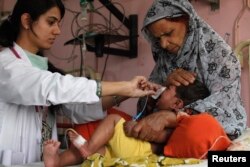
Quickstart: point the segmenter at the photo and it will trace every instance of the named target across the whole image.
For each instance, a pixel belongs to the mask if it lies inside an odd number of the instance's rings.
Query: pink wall
[[[131,59],[124,57],[110,55],[108,60],[104,80],[127,80],[136,75],[141,75],[148,76],[154,65],[150,50],[149,45],[139,31],[138,46],[139,44],[138,53],[138,57],[134,59]],[[243,0],[221,0],[220,9],[215,11],[211,11],[209,6],[206,2],[198,0],[193,0],[192,3],[200,16],[206,20],[223,38],[226,32],[230,34],[229,43],[232,47],[233,26],[234,22],[243,4]],[[73,47],[71,46],[64,46],[63,43],[72,38],[71,31],[70,32],[73,15],[67,11],[64,20],[63,19],[62,35],[58,37],[54,46],[47,54],[51,61],[58,67],[68,70],[75,68],[79,68],[79,46],[77,46],[74,55],[76,55],[75,61],[64,60],[60,60],[54,57],[55,56],[65,59],[71,56]],[[121,3],[124,7],[127,16],[131,14],[138,14],[139,29],[141,29],[143,19],[147,9],[153,0],[116,0],[115,2]],[[242,71],[242,95],[246,109],[250,116],[249,93],[249,86],[248,69],[246,66]],[[250,30],[249,32],[250,24],[250,9],[247,10],[240,21],[240,26],[239,41],[250,39]],[[86,52],[84,56],[85,64],[92,67],[101,73],[103,69],[106,56],[97,59],[92,52]],[[121,104],[120,109],[134,115],[136,109],[136,105],[137,99],[131,99]],[[73,10],[80,11],[79,5],[79,1],[75,0],[64,0],[65,6]],[[5,9],[11,9],[11,5],[16,0],[8,0],[4,0]],[[104,9],[100,10],[109,18],[108,12]],[[95,0],[95,7],[99,7],[101,5]],[[113,22],[117,25],[120,24],[112,17]],[[250,119],[249,121],[248,120],[250,126]]]

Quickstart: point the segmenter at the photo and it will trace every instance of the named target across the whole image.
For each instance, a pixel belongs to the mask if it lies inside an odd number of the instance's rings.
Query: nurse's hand
[[[155,91],[160,88],[160,85],[155,84],[148,81],[146,77],[142,76],[137,76],[132,79],[133,80],[127,81],[112,82],[102,81],[101,84],[101,96],[111,96],[115,95],[129,97],[141,97],[149,95],[153,95],[157,92]]]
[[[162,135],[162,132],[166,130],[166,128],[172,128],[176,126],[177,122],[175,113],[171,111],[167,111],[166,110],[162,111],[156,112],[147,116],[138,122],[132,129],[132,130],[125,132],[127,136],[137,138],[142,140],[151,142],[156,141],[158,141],[158,137]]]
[[[167,80],[167,85],[173,85],[177,86],[184,85],[186,86],[195,81],[196,73],[184,70],[185,69],[178,68],[168,75]]]
[[[128,93],[130,97],[140,97],[144,96],[151,95],[155,94],[156,90],[160,88],[160,85],[156,84],[153,83],[148,81],[146,78],[147,77],[141,76],[137,76],[135,77],[130,81],[129,80],[130,84],[130,85],[128,89],[127,90],[131,92],[129,93]]]

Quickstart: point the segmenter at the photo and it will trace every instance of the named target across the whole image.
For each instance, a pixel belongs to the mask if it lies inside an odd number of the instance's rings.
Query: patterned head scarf
[[[197,62],[200,58],[199,55],[203,54],[210,54],[216,52],[221,52],[221,48],[224,48],[227,55],[232,50],[225,41],[201,18],[197,14],[192,6],[188,0],[155,0],[152,5],[148,11],[144,20],[142,31],[146,39],[150,41],[152,49],[154,59],[157,63],[157,67],[153,70],[157,70],[157,74],[162,75],[158,78],[152,75],[150,79],[158,83],[162,83],[165,81],[161,79],[166,77],[173,69],[178,68],[182,68],[190,71],[194,71],[198,73],[198,78],[203,80],[204,75],[199,75],[199,71],[196,71]],[[164,49],[160,47],[159,43],[155,41],[154,37],[150,33],[147,28],[147,26],[154,22],[164,18],[174,18],[183,16],[184,15],[188,15],[189,19],[188,31],[184,40],[184,44],[180,50],[178,51],[177,55],[170,53]],[[216,44],[214,43],[220,43],[220,48],[216,51],[214,47]]]
[[[204,83],[209,90],[211,95],[203,100],[199,100],[189,105],[189,107],[197,111],[202,112],[206,111],[213,115],[223,126],[227,133],[232,138],[239,136],[246,126],[246,115],[244,107],[242,105],[240,95],[240,77],[241,71],[240,64],[230,46],[201,18],[197,14],[188,0],[155,0],[146,15],[142,31],[146,39],[150,41],[153,55],[156,64],[150,76],[149,80],[159,84],[165,84],[167,77],[175,68],[180,68],[197,73],[197,79]],[[165,49],[161,48],[158,41],[154,38],[148,30],[147,26],[158,20],[165,18],[174,18],[184,16],[188,18],[188,30],[185,37],[183,45],[179,50],[177,54],[170,53]],[[138,105],[139,112],[144,104],[142,97],[139,101]]]
[[[147,15],[144,21],[144,26],[146,26],[150,24],[151,23],[155,22],[157,20],[164,18],[172,18],[179,17],[185,14],[185,12],[180,8],[176,6],[174,6],[170,3],[166,1],[154,1],[153,5],[152,6],[148,11]]]

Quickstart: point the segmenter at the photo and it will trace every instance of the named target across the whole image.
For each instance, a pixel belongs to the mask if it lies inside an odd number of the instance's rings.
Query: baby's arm
[[[175,127],[171,128],[172,124],[173,125],[172,121],[173,123],[172,117],[171,119],[167,119],[165,120],[169,122],[165,123],[169,125],[169,127],[166,127],[166,129],[162,131],[162,133],[159,137],[155,142],[157,143],[161,143],[166,142],[169,138]],[[181,117],[184,116],[189,116],[189,114],[181,110],[177,112],[176,113],[176,124],[178,124],[177,120]],[[169,112],[171,111],[167,111],[165,112]]]
[[[157,138],[152,142],[157,143],[166,143],[171,135],[174,129],[172,128],[165,128],[167,129],[163,130],[162,131],[158,137],[159,138]]]
[[[166,110],[161,110],[159,111],[164,111],[168,113],[169,115],[170,116],[166,117],[166,123],[165,121],[166,126],[164,130],[162,130],[162,131],[158,137],[158,138],[153,141],[156,143],[166,143],[173,131],[177,124],[177,121],[179,117],[184,116],[190,116],[185,112],[181,111],[181,110],[177,112]],[[172,114],[176,114],[176,118],[174,120]]]
[[[177,114],[177,120],[182,116],[191,116],[186,112],[182,111],[178,111]]]
[[[166,143],[171,135],[175,128],[175,125],[174,127],[172,126],[177,124],[177,121],[175,122],[176,124],[173,123],[173,120],[174,119],[170,118],[165,120],[167,121],[166,124],[170,126],[168,128],[167,126],[164,130],[163,129],[161,133],[156,140],[153,141],[156,143]],[[177,113],[176,111],[176,120],[182,116],[189,116],[189,114],[186,114],[188,113],[182,111],[178,111]],[[170,111],[165,111],[168,112],[172,112]]]
[[[155,112],[145,117],[138,122],[137,123],[135,122],[134,121],[133,126],[126,126],[127,124],[126,122],[124,129],[125,133],[128,137],[132,137],[146,141],[152,142],[161,141],[163,140],[161,139],[166,137],[160,137],[158,136],[162,136],[162,133],[167,129],[171,129],[175,127],[177,123],[176,117],[176,113],[172,111],[166,110],[162,111]],[[167,136],[165,135],[163,135],[163,136]],[[160,138],[161,140],[158,139]]]
[[[171,133],[172,133],[172,129],[170,128],[166,129],[165,129],[161,131],[159,136],[158,136],[156,140],[153,141],[156,143],[165,143],[168,139]],[[125,134],[129,134],[130,132],[137,123],[138,122],[131,120],[133,121],[128,121],[124,123],[124,128]]]

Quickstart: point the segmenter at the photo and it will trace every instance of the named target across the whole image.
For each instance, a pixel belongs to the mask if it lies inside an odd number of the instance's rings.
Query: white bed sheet
[[[208,161],[206,160],[202,160],[202,162],[198,164],[188,165],[175,165],[172,167],[207,167],[208,165]]]
[[[176,165],[172,167],[205,167],[209,166],[207,164],[207,160],[203,160],[202,162],[198,164],[188,165]],[[36,162],[38,163],[34,163],[23,165],[15,165],[11,167],[44,167],[44,166],[43,162]],[[75,165],[77,166],[69,166],[72,167],[80,167],[80,165]],[[0,165],[0,167],[4,167],[6,166]]]
[[[34,163],[22,165],[13,165],[10,167],[44,167],[44,163],[42,162],[36,162],[38,163]],[[80,165],[76,165],[78,166],[69,166],[72,167],[80,167]],[[8,167],[6,166],[0,165],[0,167]]]

